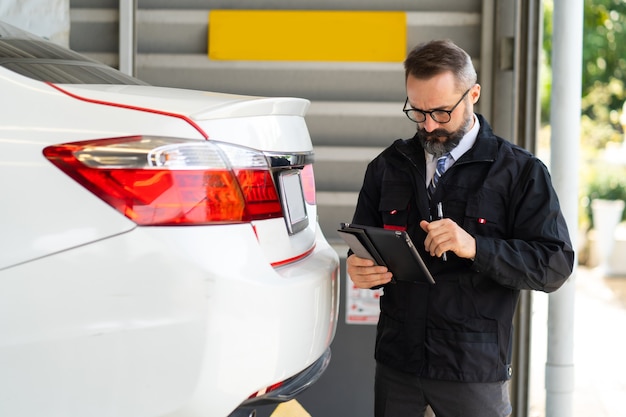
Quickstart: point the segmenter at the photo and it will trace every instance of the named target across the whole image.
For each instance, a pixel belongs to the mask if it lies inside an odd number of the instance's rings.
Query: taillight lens
[[[309,164],[304,166],[301,175],[304,196],[306,202],[311,205],[316,205],[316,192],[313,165]]]
[[[282,217],[282,210],[277,190],[265,156],[260,152],[247,148],[214,141],[196,141],[159,137],[134,136],[130,137],[79,142],[51,146],[44,149],[44,155],[61,170],[136,223],[142,225],[184,225],[239,222]]]

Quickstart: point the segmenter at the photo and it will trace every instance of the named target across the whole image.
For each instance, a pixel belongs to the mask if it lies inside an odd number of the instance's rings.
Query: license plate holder
[[[282,205],[287,227],[290,235],[298,232],[306,228],[309,221],[304,196],[300,170],[294,169],[280,172],[279,179],[279,185]]]

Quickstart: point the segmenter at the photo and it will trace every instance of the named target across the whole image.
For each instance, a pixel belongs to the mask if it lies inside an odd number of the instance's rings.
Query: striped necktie
[[[429,198],[431,198],[438,184],[440,178],[446,170],[446,162],[449,156],[450,156],[448,152],[446,154],[438,158],[435,171],[428,188],[428,192]]]

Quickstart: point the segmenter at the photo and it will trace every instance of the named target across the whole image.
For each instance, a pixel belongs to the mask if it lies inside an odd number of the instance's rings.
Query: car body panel
[[[0,415],[17,415],[11,411],[19,410],[25,415],[37,415],[37,410],[47,409],[46,416],[88,415],[93,416],[139,416],[162,415],[166,411],[189,417],[210,409],[216,415],[226,415],[242,401],[241,391],[252,393],[278,380],[285,379],[314,362],[325,350],[334,336],[339,282],[334,268],[336,254],[319,235],[314,254],[290,266],[259,269],[259,265],[267,265],[262,252],[253,242],[254,232],[249,225],[182,228],[137,228],[130,232],[12,268],[9,274],[1,274],[3,290],[0,294],[0,327],[3,333],[0,343]],[[62,275],[41,274],[46,271],[67,271]],[[112,253],[120,262],[110,263]],[[296,332],[299,338],[285,338]]]

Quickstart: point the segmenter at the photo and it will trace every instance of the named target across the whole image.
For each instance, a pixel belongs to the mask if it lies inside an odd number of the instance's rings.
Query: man
[[[438,417],[503,417],[511,414],[508,382],[511,377],[512,321],[520,290],[527,289],[550,292],[559,288],[571,274],[574,256],[566,225],[546,167],[530,153],[495,135],[484,118],[472,110],[482,91],[469,55],[450,41],[433,41],[416,46],[404,62],[407,97],[403,111],[417,125],[417,133],[412,139],[396,141],[368,165],[352,223],[408,231],[436,280],[436,285],[420,280],[416,270],[416,282],[392,281],[392,271],[350,253],[347,261],[347,271],[358,288],[384,288],[375,347],[376,370],[375,391],[375,417],[400,417],[423,416],[428,404]]]

